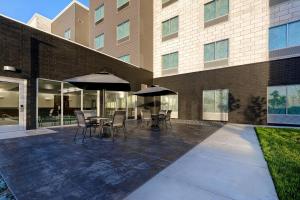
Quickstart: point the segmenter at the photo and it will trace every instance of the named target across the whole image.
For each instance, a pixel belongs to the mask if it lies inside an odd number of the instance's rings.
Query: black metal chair
[[[172,127],[171,120],[171,116],[172,110],[168,110],[166,114],[165,120],[166,126],[167,128],[167,122],[169,122],[171,129]]]
[[[105,123],[102,127],[103,128],[109,128],[110,130],[111,136],[112,134],[112,138],[114,141],[114,136],[117,131],[118,133],[118,130],[123,129],[123,135],[125,139],[126,137],[126,123],[125,125],[126,119],[126,111],[120,110],[117,111],[116,110],[113,116],[113,120],[110,122]]]
[[[76,115],[77,123],[77,129],[76,133],[74,137],[74,141],[76,141],[77,135],[80,129],[82,129],[82,136],[83,134],[82,143],[83,143],[86,137],[87,128],[88,129],[90,129],[90,136],[91,136],[92,132],[91,128],[92,130],[93,126],[96,130],[96,125],[98,124],[92,123],[91,122],[86,120],[83,112],[78,110],[76,111],[74,111],[75,117]]]

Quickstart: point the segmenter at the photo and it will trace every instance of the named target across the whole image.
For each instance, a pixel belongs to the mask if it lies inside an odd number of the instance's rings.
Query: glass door
[[[5,77],[0,77],[0,132],[5,131],[10,131],[21,130],[25,129],[25,115],[26,111],[25,107],[26,103],[26,89],[25,85],[26,81],[21,79],[17,79]]]

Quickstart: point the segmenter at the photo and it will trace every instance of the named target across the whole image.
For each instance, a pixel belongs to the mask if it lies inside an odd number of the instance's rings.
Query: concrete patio
[[[227,124],[195,147],[134,192],[127,197],[126,200],[183,200],[255,200],[277,200],[278,198],[270,175],[254,130],[253,126]]]
[[[190,150],[212,134],[222,126],[221,124],[202,123],[202,125],[173,124],[173,129],[161,132],[153,132],[145,128],[138,128],[134,125],[129,125],[128,130],[128,137],[126,141],[121,137],[117,138],[114,143],[109,139],[102,139],[95,137],[86,140],[84,144],[73,142],[74,128],[63,128],[53,129],[54,132],[43,131],[34,136],[34,133],[25,133],[23,137],[0,140],[0,172],[14,195],[18,199],[23,200],[44,199],[70,199],[74,200],[79,199],[123,199]]]

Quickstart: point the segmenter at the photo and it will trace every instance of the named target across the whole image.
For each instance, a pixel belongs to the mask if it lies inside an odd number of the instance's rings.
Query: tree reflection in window
[[[271,114],[286,114],[286,88],[284,87],[272,87],[270,88],[269,89],[269,98],[268,102],[269,106],[268,107],[268,113]]]

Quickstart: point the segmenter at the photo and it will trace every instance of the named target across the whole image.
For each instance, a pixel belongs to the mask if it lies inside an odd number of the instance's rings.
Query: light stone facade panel
[[[205,70],[213,68],[204,68],[203,54],[204,44],[225,39],[229,39],[229,66],[233,66],[265,61],[268,60],[268,44],[269,12],[269,0],[230,0],[229,18],[228,21],[204,28],[204,3],[208,1],[190,0],[180,0],[164,8],[161,5],[161,0],[154,0],[154,77],[162,77],[161,60],[161,56],[167,53],[179,51],[179,61],[178,72],[179,74]],[[178,15],[179,17],[179,30],[177,38],[162,42],[161,27],[161,22]]]

